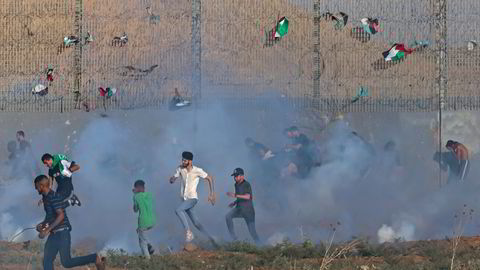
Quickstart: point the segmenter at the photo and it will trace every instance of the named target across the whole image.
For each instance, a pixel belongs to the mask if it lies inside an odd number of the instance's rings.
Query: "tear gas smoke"
[[[473,167],[468,182],[463,185],[452,184],[440,189],[432,183],[438,175],[437,165],[430,158],[436,149],[434,144],[419,146],[416,140],[420,133],[431,134],[428,124],[414,131],[400,124],[388,130],[380,128],[372,131],[378,137],[384,136],[395,140],[397,147],[393,152],[384,151],[380,140],[373,146],[366,140],[352,133],[353,129],[343,121],[332,123],[324,132],[323,139],[317,143],[323,166],[314,168],[306,180],[274,178],[266,165],[250,159],[243,140],[250,136],[274,150],[280,150],[287,141],[282,132],[298,115],[283,108],[271,108],[260,117],[258,112],[236,110],[229,107],[216,106],[197,110],[195,131],[192,112],[187,110],[174,112],[138,110],[126,113],[114,113],[103,119],[91,114],[62,114],[43,129],[33,122],[23,128],[33,139],[33,145],[38,158],[45,152],[60,153],[67,141],[71,150],[69,157],[80,165],[81,169],[73,175],[74,190],[82,201],[82,207],[70,207],[66,209],[73,226],[73,241],[94,236],[102,247],[121,248],[128,251],[138,251],[136,228],[136,215],[132,209],[132,185],[135,180],[142,179],[146,182],[146,189],[154,194],[157,218],[157,224],[149,237],[157,244],[179,246],[184,238],[183,229],[174,211],[180,202],[178,183],[171,185],[168,180],[180,162],[180,153],[185,150],[194,152],[194,164],[203,168],[216,177],[217,204],[213,207],[206,202],[207,188],[203,182],[199,186],[199,202],[195,210],[206,229],[219,238],[229,240],[224,216],[229,210],[227,204],[231,201],[224,193],[233,190],[234,183],[230,175],[234,167],[244,167],[247,180],[252,184],[256,214],[257,229],[264,242],[275,244],[287,237],[293,241],[300,241],[298,226],[314,241],[325,240],[331,232],[330,225],[340,221],[336,240],[348,239],[352,236],[375,236],[380,243],[399,238],[406,240],[443,237],[451,234],[454,212],[465,203],[473,206],[477,204],[478,184],[473,181],[478,174]],[[0,191],[0,235],[4,240],[21,227],[27,227],[43,219],[43,209],[36,206],[39,196],[33,188],[31,177],[22,176],[14,185]],[[250,239],[243,222],[236,220],[236,231],[241,238]],[[402,155],[402,167],[396,164],[396,155]],[[38,123],[42,123],[41,116],[36,116]],[[419,153],[429,159],[419,158]],[[71,125],[63,125],[68,120]]]

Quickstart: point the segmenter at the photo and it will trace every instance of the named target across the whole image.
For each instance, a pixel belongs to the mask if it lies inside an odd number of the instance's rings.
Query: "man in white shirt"
[[[194,206],[198,203],[197,187],[199,182],[199,178],[203,178],[209,183],[209,192],[208,201],[213,205],[215,204],[214,181],[213,177],[205,172],[202,168],[197,167],[192,165],[193,155],[191,152],[182,152],[182,164],[177,169],[174,176],[170,177],[170,183],[174,183],[177,179],[181,177],[181,197],[183,202],[180,205],[176,210],[176,213],[184,227],[186,234],[186,242],[191,242],[194,237],[188,223],[187,214],[193,224],[198,230],[206,235],[212,243],[215,243],[214,239],[209,235],[200,223],[193,211]]]

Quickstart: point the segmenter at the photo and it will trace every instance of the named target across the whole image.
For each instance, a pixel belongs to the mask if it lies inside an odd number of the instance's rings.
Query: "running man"
[[[58,196],[55,196],[54,192],[50,187],[50,182],[48,177],[44,175],[40,175],[35,178],[34,182],[35,188],[42,197],[44,208],[46,215],[44,221],[40,223],[36,226],[40,239],[48,237],[44,247],[43,270],[54,270],[53,264],[57,254],[60,253],[61,264],[66,268],[71,268],[95,263],[97,269],[101,270],[106,268],[104,260],[99,254],[91,254],[86,256],[71,258],[71,237],[70,232],[72,228],[66,213],[67,202],[60,200]]]
[[[458,174],[458,178],[460,181],[464,181],[468,173],[469,169],[469,156],[468,149],[462,144],[458,142],[451,140],[449,140],[446,145],[446,148],[450,150],[454,155],[456,158],[459,167]]]
[[[68,204],[72,206],[76,205],[81,206],[81,203],[78,198],[74,193],[73,195],[72,173],[79,170],[80,166],[73,161],[68,161],[68,159],[65,155],[59,154],[53,156],[46,152],[41,159],[44,165],[49,168],[48,175],[50,176],[51,184],[52,184],[54,178],[57,183],[57,188],[55,194],[60,200],[64,200],[68,202]]]
[[[230,208],[234,207],[226,216],[226,221],[227,227],[231,236],[234,241],[237,241],[237,237],[234,230],[233,218],[243,218],[246,222],[249,232],[251,236],[254,240],[257,245],[261,244],[255,227],[255,213],[253,205],[253,198],[252,189],[250,183],[245,180],[244,175],[244,170],[241,168],[236,168],[231,176],[233,176],[235,181],[235,193],[227,192],[227,196],[237,199],[235,201],[229,204]]]
[[[181,197],[183,202],[180,205],[176,210],[176,213],[180,220],[185,230],[186,242],[190,242],[195,238],[188,224],[187,215],[195,227],[201,232],[206,235],[213,244],[216,245],[215,241],[212,236],[208,234],[208,233],[200,223],[193,211],[194,206],[198,203],[197,187],[199,182],[199,178],[203,178],[209,183],[209,191],[208,200],[213,206],[215,203],[214,178],[201,168],[192,165],[193,155],[191,152],[182,152],[182,164],[177,169],[174,175],[170,179],[170,183],[173,184],[177,178],[181,177]]]
[[[137,235],[138,233],[140,247],[145,258],[149,260],[151,255],[155,252],[152,246],[148,241],[146,237],[146,232],[152,229],[156,222],[156,218],[154,208],[153,197],[151,193],[145,191],[145,182],[142,180],[138,180],[134,183],[134,187],[133,191],[134,195],[133,200],[134,203],[133,208],[134,212],[138,212],[138,222]]]

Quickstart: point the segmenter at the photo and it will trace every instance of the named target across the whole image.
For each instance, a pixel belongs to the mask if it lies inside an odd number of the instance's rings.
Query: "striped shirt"
[[[56,210],[63,209],[64,213],[64,218],[62,222],[51,230],[54,232],[63,229],[68,228],[66,229],[71,230],[71,225],[68,219],[67,214],[65,209],[69,203],[61,199],[61,196],[59,196],[51,190],[48,194],[43,196],[43,201],[44,209],[46,214],[44,222],[51,224],[54,222],[57,216]]]

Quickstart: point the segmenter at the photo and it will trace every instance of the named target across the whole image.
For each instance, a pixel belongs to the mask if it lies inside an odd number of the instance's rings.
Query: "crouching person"
[[[92,254],[85,256],[71,258],[71,237],[70,232],[72,228],[65,209],[69,203],[58,198],[50,187],[50,183],[48,177],[44,175],[40,175],[35,178],[34,182],[35,188],[43,198],[43,205],[46,213],[45,220],[36,226],[40,238],[42,239],[48,236],[44,249],[43,270],[54,270],[54,261],[58,253],[60,253],[60,260],[64,268],[71,268],[95,263],[97,269],[101,270],[105,269],[105,264],[104,259],[98,254]]]
[[[258,246],[260,242],[255,226],[255,213],[253,205],[253,200],[252,189],[250,183],[245,180],[244,176],[244,172],[242,168],[236,168],[231,176],[233,176],[235,181],[235,193],[227,192],[227,196],[234,198],[237,200],[229,204],[229,207],[234,207],[226,216],[226,221],[227,227],[232,238],[234,241],[238,240],[234,230],[233,221],[234,218],[243,218],[246,222],[249,232],[251,236]]]
[[[134,196],[133,198],[134,204],[133,208],[134,212],[138,212],[138,226],[137,231],[141,250],[146,259],[150,259],[150,255],[154,254],[154,250],[152,246],[148,241],[146,235],[148,230],[152,229],[156,222],[156,220],[154,208],[153,197],[151,193],[145,191],[145,183],[141,180],[137,180],[134,184],[134,188],[133,190]]]

